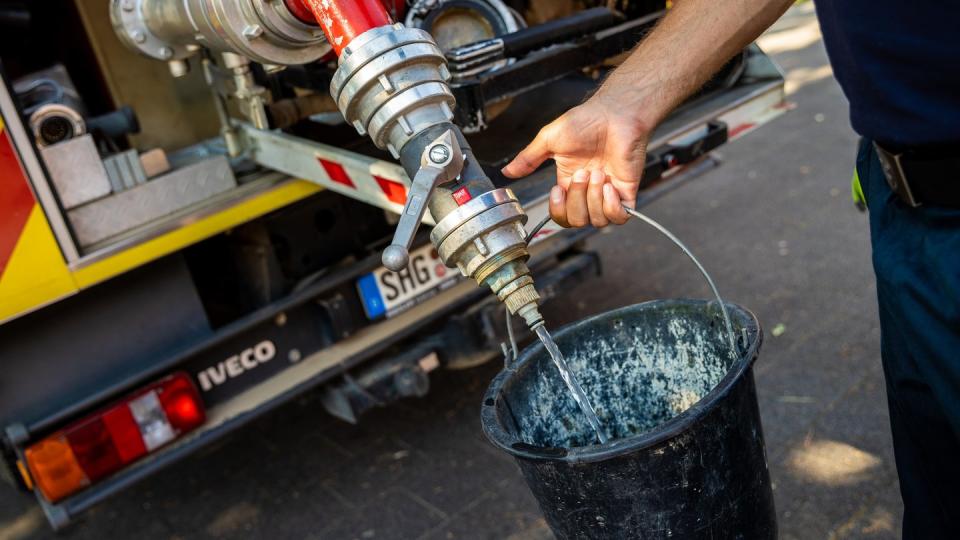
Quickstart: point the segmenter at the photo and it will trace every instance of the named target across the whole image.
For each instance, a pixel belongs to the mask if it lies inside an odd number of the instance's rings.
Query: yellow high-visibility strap
[[[861,211],[865,211],[867,207],[867,202],[861,184],[857,169],[854,168],[851,184],[851,194],[854,205]]]

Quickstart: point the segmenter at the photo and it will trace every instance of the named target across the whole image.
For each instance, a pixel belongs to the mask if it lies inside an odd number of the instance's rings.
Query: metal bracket
[[[383,252],[382,259],[383,265],[395,272],[406,268],[409,258],[409,250],[426,210],[430,198],[436,186],[453,180],[460,174],[464,162],[463,155],[453,131],[449,130],[425,147],[421,160],[421,167],[413,179],[403,211],[396,229],[392,243]]]
[[[232,75],[209,59],[206,59],[202,64],[205,81],[212,91],[226,98],[232,96],[235,91],[235,86]]]

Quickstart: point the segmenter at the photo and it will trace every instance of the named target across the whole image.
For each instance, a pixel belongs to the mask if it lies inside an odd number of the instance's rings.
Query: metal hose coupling
[[[450,76],[444,55],[430,34],[422,30],[404,27],[401,23],[371,29],[353,39],[341,52],[338,68],[330,85],[330,92],[344,117],[361,135],[368,134],[379,148],[388,150],[395,158],[399,158],[401,149],[416,135],[433,126],[451,122],[455,100],[447,82]]]
[[[480,285],[487,285],[509,309],[511,313],[522,317],[530,328],[534,329],[544,322],[538,308],[539,295],[536,290],[526,262],[529,257],[524,226],[527,218],[518,200],[511,190],[504,188],[490,191],[469,201],[448,214],[435,226],[431,234],[432,243],[436,246],[441,259],[449,266],[456,266],[464,276],[472,278]]]
[[[418,157],[418,161],[404,164],[413,181],[392,244],[384,251],[383,262],[387,268],[398,271],[406,266],[410,246],[428,204],[433,218],[438,222],[430,237],[444,263],[492,290],[513,314],[523,317],[531,329],[541,325],[543,320],[538,308],[539,297],[526,263],[529,256],[523,226],[527,218],[515,196],[509,189],[496,189],[462,145],[459,130],[451,123],[455,99],[448,85],[450,75],[444,54],[429,33],[398,24],[372,28],[355,37],[341,51],[338,68],[330,85],[331,93],[345,119],[362,135],[368,133],[377,147],[387,150],[397,159],[405,152]],[[472,194],[465,203],[454,199],[452,185]]]

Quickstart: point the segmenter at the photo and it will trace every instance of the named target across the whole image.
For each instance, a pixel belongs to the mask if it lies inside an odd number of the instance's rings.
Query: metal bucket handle
[[[736,345],[737,341],[726,305],[722,299],[715,284],[710,275],[688,247],[666,228],[648,216],[623,204],[623,209],[631,216],[648,224],[665,236],[681,249],[696,266],[707,282],[713,293],[719,305],[727,332],[730,346],[734,359],[741,355]],[[518,356],[518,349],[513,333],[509,310],[506,310],[506,322],[510,344],[510,349],[506,343],[501,344],[505,360],[505,364],[509,369]],[[528,234],[526,238],[527,244],[552,218],[548,215],[543,219]],[[747,343],[746,335],[743,343]]]
[[[689,248],[666,228],[651,218],[632,208],[623,205],[624,210],[630,215],[645,222],[663,234],[681,249],[696,266],[706,280],[719,304],[728,335],[729,343],[735,359],[740,354],[736,346],[736,339],[728,311],[711,277]]]

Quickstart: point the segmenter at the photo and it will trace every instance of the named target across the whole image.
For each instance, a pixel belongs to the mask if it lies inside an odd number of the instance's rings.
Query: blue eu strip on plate
[[[384,315],[386,310],[384,301],[379,290],[374,273],[370,273],[363,276],[358,280],[357,284],[367,315],[370,319],[374,319]]]

